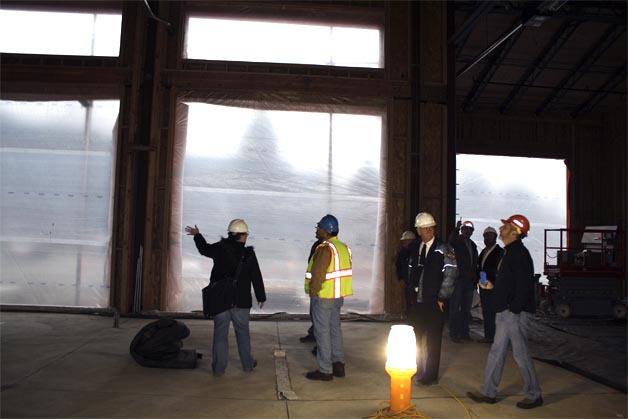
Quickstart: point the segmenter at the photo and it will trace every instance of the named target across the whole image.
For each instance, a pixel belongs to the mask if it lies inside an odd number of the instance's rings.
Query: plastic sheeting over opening
[[[542,273],[544,266],[544,229],[566,228],[567,200],[566,193],[567,189],[566,168],[563,160],[549,159],[458,154],[457,159],[457,214],[463,220],[471,220],[475,226],[475,231],[472,237],[480,249],[484,248],[482,233],[487,226],[493,226],[497,231],[501,224],[500,220],[514,214],[523,214],[529,219],[531,226],[528,236],[524,241],[532,256],[536,273]],[[550,243],[551,246],[557,246],[558,242]],[[498,240],[499,245],[504,245]]]
[[[109,299],[109,279],[114,141],[117,136],[118,101],[44,101],[38,102],[0,101],[0,303],[7,304],[50,305],[107,307]]]
[[[310,248],[315,240],[315,224],[326,213],[334,214],[340,221],[340,236],[353,250],[354,295],[345,300],[345,310],[366,313],[380,312],[383,305],[383,255],[381,243],[384,214],[384,190],[382,169],[383,115],[370,114],[305,111],[270,110],[266,103],[251,104],[248,108],[197,102],[181,102],[178,107],[173,197],[168,302],[168,310],[187,311],[201,309],[201,289],[207,284],[212,262],[198,253],[191,237],[184,235],[183,226],[196,224],[209,243],[226,236],[228,222],[235,218],[245,218],[251,231],[247,244],[255,246],[265,283],[268,300],[263,311],[268,313],[279,312],[304,313],[308,311],[309,298],[303,291],[303,280]]]

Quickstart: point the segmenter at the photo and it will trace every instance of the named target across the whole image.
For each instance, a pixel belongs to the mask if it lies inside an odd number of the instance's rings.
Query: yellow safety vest
[[[317,246],[317,251],[320,246],[325,246],[329,247],[332,253],[332,259],[327,269],[326,275],[321,288],[318,294],[318,298],[334,299],[352,295],[352,258],[350,248],[336,237],[332,237]],[[314,260],[313,256],[308,263],[304,287],[305,291],[309,296],[310,287],[310,283],[312,276],[311,272]]]

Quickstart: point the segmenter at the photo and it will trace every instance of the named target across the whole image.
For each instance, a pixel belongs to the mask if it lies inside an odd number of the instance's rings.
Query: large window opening
[[[119,56],[121,24],[122,19],[121,14],[50,12],[0,9],[0,52],[8,53],[95,56]]]
[[[307,64],[337,66],[381,68],[383,64],[381,50],[381,33],[380,29],[340,26],[286,23],[245,20],[189,17],[187,24],[185,50],[185,58],[194,59],[280,63]]]
[[[97,100],[28,102],[2,100],[0,107],[0,302],[6,304],[107,307],[109,300],[109,279],[114,145],[117,134],[118,101]]]
[[[501,224],[500,220],[514,214],[523,214],[530,220],[531,228],[528,237],[523,241],[533,257],[535,273],[542,273],[544,266],[544,229],[566,228],[567,216],[567,170],[563,160],[551,159],[459,154],[457,158],[457,215],[459,219],[470,220],[475,223],[475,231],[472,238],[480,249],[484,248],[482,233],[486,227],[491,226],[498,229]],[[559,243],[548,243],[555,246]]]
[[[184,155],[175,165],[175,196],[173,200],[168,310],[187,311],[201,309],[200,291],[208,282],[212,261],[198,253],[190,236],[184,236],[183,226],[196,224],[208,242],[214,242],[225,236],[228,222],[234,218],[245,218],[251,231],[247,244],[255,246],[266,287],[268,300],[263,312],[307,313],[310,298],[303,291],[304,275],[317,221],[327,213],[334,214],[340,221],[340,238],[351,247],[353,256],[354,295],[345,301],[345,310],[366,313],[378,311],[382,305],[383,255],[380,240],[384,204],[383,177],[381,171],[382,115],[264,110],[197,103],[180,104],[188,115],[177,138],[177,146]]]

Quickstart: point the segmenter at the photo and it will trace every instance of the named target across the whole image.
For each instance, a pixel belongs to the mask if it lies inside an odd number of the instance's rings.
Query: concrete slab
[[[184,347],[197,349],[205,355],[196,370],[172,370],[143,368],[135,363],[128,352],[131,339],[141,327],[152,320],[122,319],[120,329],[113,329],[111,318],[94,316],[32,313],[2,313],[0,321],[2,384],[0,416],[5,417],[228,417],[234,418],[366,417],[387,404],[390,380],[384,370],[386,338],[390,325],[385,323],[345,322],[343,327],[348,377],[327,382],[313,382],[305,379],[304,373],[317,367],[310,352],[312,345],[298,342],[308,327],[308,322],[255,321],[251,323],[252,345],[258,366],[252,374],[241,371],[233,331],[230,340],[230,360],[226,374],[218,379],[211,375],[211,321],[185,320],[192,334],[184,342]],[[529,418],[626,417],[626,395],[554,366],[536,362],[546,404],[532,412],[519,410],[514,404],[522,398],[520,377],[511,356],[508,360],[500,390],[500,402],[494,405],[477,405],[465,397],[466,390],[478,390],[489,346],[480,344],[456,344],[444,337],[440,385],[413,388],[413,400],[422,413],[433,418],[460,418],[469,415],[482,418],[524,417]],[[279,347],[286,351],[291,384],[299,399],[294,401],[277,400],[273,350]]]

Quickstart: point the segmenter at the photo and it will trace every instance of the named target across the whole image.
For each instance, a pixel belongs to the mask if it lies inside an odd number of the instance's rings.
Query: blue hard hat
[[[326,214],[317,224],[317,227],[324,230],[330,234],[337,234],[339,231],[339,224],[337,218],[330,214]]]

